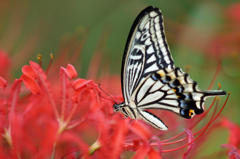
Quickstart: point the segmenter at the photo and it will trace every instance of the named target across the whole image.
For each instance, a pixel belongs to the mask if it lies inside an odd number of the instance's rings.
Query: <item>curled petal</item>
[[[155,140],[156,140],[157,143],[159,147],[159,150],[158,150],[161,155],[162,153],[162,145],[160,139],[155,136],[154,136],[150,139]]]
[[[234,154],[236,159],[240,159],[240,155],[237,149],[237,148],[230,144],[224,144],[220,146],[226,148],[230,150],[229,153],[229,158],[231,158],[232,154],[233,156]]]
[[[37,82],[34,80],[34,78],[25,74],[23,74],[20,79],[22,79],[24,83],[25,86],[29,89],[31,89],[29,90],[33,93],[31,94],[37,94],[41,93],[41,89]]]
[[[73,98],[72,97],[72,101],[77,103],[79,100],[79,96],[81,93],[82,91],[82,94],[84,89],[93,90],[95,95],[96,95],[96,98],[99,102],[99,96],[101,92],[99,89],[97,84],[96,84],[91,80],[79,79],[75,79],[77,80],[73,81],[72,86],[75,91],[75,94]]]
[[[0,88],[4,90],[5,89],[7,85],[7,81],[3,78],[0,76]]]
[[[188,143],[189,143],[192,142],[191,144],[189,145],[188,146],[187,153],[186,151],[183,155],[183,158],[185,159],[189,153],[193,148],[195,144],[193,133],[192,135],[192,132],[190,130],[186,129],[185,131],[188,137]],[[193,141],[194,141],[193,143],[192,141]]]
[[[89,83],[90,82],[84,79],[76,79],[72,84],[73,89],[76,90],[77,90],[85,86],[87,86],[85,85]]]
[[[31,66],[26,65],[22,67],[22,70],[23,74],[29,75],[30,76],[34,78],[35,80],[38,76],[38,74],[36,70]]]
[[[227,128],[229,132],[230,136],[229,134],[229,139],[228,139],[230,144],[236,147],[239,147],[240,145],[240,126],[234,123],[226,118],[222,118],[222,123],[221,121],[222,126]]]
[[[60,75],[62,72],[63,70],[71,80],[72,79],[76,77],[77,77],[77,73],[74,67],[75,66],[73,66],[70,64],[68,64],[67,68],[61,67]]]

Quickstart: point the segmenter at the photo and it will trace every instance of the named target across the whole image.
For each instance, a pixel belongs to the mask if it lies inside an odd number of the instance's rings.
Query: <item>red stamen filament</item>
[[[203,134],[205,132],[212,122],[214,122],[218,116],[219,116],[226,104],[229,98],[229,95],[232,93],[228,93],[227,99],[226,100],[224,104],[218,113],[213,119],[213,117],[215,113],[216,109],[215,109],[212,117],[208,124],[196,133],[193,135],[195,135],[200,132],[202,133],[198,135],[194,140],[189,143],[184,145],[177,148],[167,150],[163,150],[162,153],[170,152],[173,151],[178,150],[187,146],[191,144],[201,137]]]
[[[221,61],[219,61],[217,68],[217,69],[211,82],[208,88],[209,91],[213,86],[213,84],[214,84],[217,77],[220,71],[221,67]]]
[[[190,130],[194,128],[202,119],[206,116],[213,106],[216,100],[214,97],[214,100],[211,105],[208,109],[200,118],[199,120],[198,118],[198,121],[188,128]],[[162,143],[164,143],[168,141],[172,140],[186,133],[184,132],[181,133],[175,136],[168,139],[162,141]]]
[[[42,62],[41,58],[42,60],[42,56],[43,55],[39,54],[37,55],[37,59],[39,62],[40,67],[42,67]]]
[[[46,72],[47,75],[52,64],[53,58],[53,54],[50,54],[50,58],[51,58],[48,66]]]
[[[53,108],[54,113],[56,117],[56,119],[59,119],[59,115],[56,104],[55,103],[53,99],[52,94],[51,94],[46,82],[45,81],[42,76],[39,76],[39,80],[40,80],[46,92],[46,94]]]
[[[176,143],[183,141],[187,139],[187,137],[184,138],[173,142],[165,143],[161,144],[163,145],[168,145]],[[192,135],[197,135],[199,133],[204,130],[205,132],[207,128],[205,127],[207,126],[204,127]],[[213,114],[209,122],[211,122],[211,121],[214,116],[216,112],[216,109],[218,105],[218,101],[216,105],[217,106],[215,106]]]
[[[192,129],[206,116],[213,106],[216,100],[216,99],[215,97],[212,103],[208,109],[200,118],[201,119],[197,119],[199,120],[187,129],[191,129],[190,130]],[[184,132],[181,133],[175,136],[168,139],[162,141],[162,143],[172,140],[186,133]],[[218,83],[219,89],[218,87],[218,91],[221,87],[220,83]]]
[[[66,75],[67,76],[64,72],[62,75],[62,100],[61,115],[61,121],[64,121],[65,108],[66,100],[66,91],[67,87],[66,89],[67,82],[66,78],[67,79]]]

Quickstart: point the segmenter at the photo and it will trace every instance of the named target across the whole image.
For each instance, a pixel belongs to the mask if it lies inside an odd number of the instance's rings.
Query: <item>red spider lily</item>
[[[26,65],[22,67],[23,75],[12,84],[10,91],[8,87],[4,92],[10,94],[1,99],[1,118],[0,131],[2,135],[0,139],[0,154],[1,158],[50,158],[76,158],[80,157],[103,158],[117,158],[124,154],[123,152],[129,151],[134,152],[133,158],[162,158],[162,156],[178,157],[183,156],[185,159],[196,147],[195,141],[204,133],[209,126],[219,115],[222,109],[215,116],[216,110],[213,113],[212,117],[206,126],[196,133],[191,132],[196,125],[209,111],[213,105],[213,103],[207,112],[197,121],[187,123],[189,129],[184,132],[177,135],[179,124],[172,127],[169,132],[160,132],[155,130],[145,123],[141,121],[132,121],[128,118],[124,120],[122,115],[118,114],[114,115],[112,106],[114,103],[106,97],[96,84],[92,80],[78,79],[71,81],[68,80],[77,76],[75,69],[72,65],[68,65],[66,68],[60,67],[60,82],[50,83],[46,73],[36,62],[30,62],[30,65]],[[168,116],[176,121],[178,117],[172,114]],[[169,138],[168,134],[175,134],[175,136]],[[188,149],[183,151],[177,151],[185,147]],[[186,133],[186,137],[178,138]],[[122,101],[122,96],[117,99]],[[110,87],[113,84],[108,83]],[[20,85],[24,82],[24,86]],[[168,141],[178,139],[171,142]]]
[[[211,41],[205,51],[207,56],[216,59],[216,57],[229,57],[230,54],[234,57],[236,57],[240,50],[239,50],[240,34],[239,30],[240,12],[240,3],[236,2],[227,7],[223,10],[223,15],[225,15],[225,20],[229,22],[225,24],[218,26],[222,29],[218,29],[222,32],[218,32],[216,35]]]
[[[118,96],[112,97],[118,101],[122,101],[120,77],[116,76],[105,76],[100,79],[96,77],[101,60],[102,49],[97,48],[89,69],[87,76],[89,80],[80,78],[73,80],[77,75],[75,68],[67,63],[74,63],[79,55],[84,45],[88,30],[83,36],[84,38],[78,44],[74,38],[69,40],[67,46],[63,45],[58,52],[59,57],[51,67],[51,63],[45,72],[41,66],[41,56],[37,57],[40,61],[39,64],[32,62],[28,65],[22,67],[23,74],[12,83],[10,69],[12,65],[21,67],[23,62],[33,51],[34,45],[39,44],[38,37],[40,32],[36,31],[35,35],[27,41],[23,48],[16,51],[20,52],[10,59],[5,51],[0,50],[0,154],[0,158],[92,158],[118,158],[122,157],[139,159],[148,157],[149,159],[160,158],[195,158],[201,151],[201,146],[214,141],[209,137],[209,133],[213,131],[220,122],[222,127],[229,129],[229,143],[221,145],[229,150],[229,156],[238,158],[239,154],[239,126],[233,123],[225,118],[219,122],[217,118],[226,104],[226,102],[219,111],[216,98],[203,115],[195,117],[191,120],[184,120],[179,122],[179,117],[174,114],[166,112],[157,114],[165,119],[170,128],[167,132],[158,131],[141,121],[126,119],[119,113],[115,114],[112,108],[113,102],[101,91],[96,83],[100,82],[105,91]],[[5,46],[8,43],[17,44],[18,39],[23,27],[22,18],[25,14],[19,14],[15,11],[13,15],[19,15],[8,24],[10,34],[6,34],[6,39],[11,39],[11,41],[5,41]],[[231,45],[225,42],[234,38],[230,36],[221,41],[215,45],[218,46],[224,44]],[[213,84],[220,69],[220,64],[212,81]],[[1,1],[0,9],[4,9],[3,2],[7,5],[6,1]],[[103,41],[100,46],[105,46],[104,41],[101,37],[99,41]],[[21,23],[18,26],[16,19],[21,19]],[[72,57],[68,61],[66,60],[70,53]],[[61,67],[59,72],[60,65],[67,65],[66,68]],[[229,50],[234,47],[225,47],[224,49]],[[106,38],[106,31],[102,34]],[[185,128],[184,132],[181,128]]]
[[[236,21],[234,22],[239,23],[240,19],[240,3],[238,2],[231,4],[226,10],[226,14],[229,18],[230,19],[233,21]]]
[[[240,134],[239,136],[240,132],[240,126],[232,122],[226,118],[222,118],[222,123],[221,121],[222,126],[228,129],[230,136],[229,134],[228,144],[223,144],[222,147],[224,147],[228,149],[229,149],[229,157],[232,159],[237,158],[235,159],[240,159]]]

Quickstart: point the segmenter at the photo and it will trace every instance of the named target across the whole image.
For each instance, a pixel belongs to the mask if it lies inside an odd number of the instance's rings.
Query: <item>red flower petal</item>
[[[69,132],[71,133],[67,132],[69,133],[62,133],[59,139],[60,140],[59,142],[69,143],[76,144],[77,147],[78,145],[78,150],[82,152],[84,156],[86,156],[87,158],[88,154],[88,145],[79,137],[80,136],[73,133]]]
[[[22,67],[22,70],[23,74],[26,74],[34,78],[35,80],[38,76],[38,74],[36,70],[31,66],[26,65]]]
[[[32,94],[37,94],[41,93],[41,89],[38,84],[34,79],[34,78],[28,75],[24,74],[23,74],[20,79],[22,79],[26,87],[31,90]]]
[[[0,88],[4,90],[5,89],[7,85],[7,81],[3,78],[0,76]]]
[[[84,86],[87,80],[78,78],[79,79],[74,80],[72,84],[72,86],[74,90],[78,90],[80,88]]]
[[[235,147],[230,144],[224,144],[220,146],[226,148],[230,150],[229,153],[229,157],[230,159],[232,155],[234,155],[236,159],[240,159],[240,155],[236,147]],[[239,150],[240,152],[240,149]]]
[[[188,146],[187,153],[186,151],[183,155],[183,158],[185,159],[189,153],[193,148],[195,144],[193,133],[192,135],[192,132],[190,130],[186,129],[185,131],[188,137],[188,143],[189,143],[192,142],[191,144],[189,145]],[[192,141],[193,141],[194,141],[193,143]]]
[[[134,133],[143,139],[147,140],[150,139],[151,135],[151,133],[149,129],[142,123],[134,120],[131,125],[130,123],[129,125],[129,129]]]
[[[239,3],[235,3],[230,6],[226,11],[227,16],[231,19],[237,22],[239,22],[240,18],[240,3],[238,2]]]
[[[17,95],[19,94],[22,82],[22,80],[20,79],[15,79],[13,84],[12,85],[10,95],[8,102],[8,107],[10,108],[9,115],[9,121],[11,121],[12,120],[14,111],[18,101],[19,96]]]
[[[150,147],[146,142],[142,142],[141,146],[140,147],[136,152],[136,153],[133,157],[132,159],[144,159],[146,156],[148,152]]]
[[[2,75],[5,79],[6,77],[6,75],[10,72],[8,72],[11,65],[10,64],[10,58],[8,54],[8,53],[3,50],[0,49],[0,71],[1,77]]]
[[[61,75],[62,70],[66,73],[69,78],[72,79],[76,77],[77,77],[77,73],[74,67],[75,66],[73,66],[70,64],[68,64],[67,68],[61,67],[60,70],[61,70],[60,73]]]
[[[99,97],[101,92],[100,89],[99,89],[97,84],[96,84],[91,80],[79,79],[75,79],[77,80],[73,81],[72,86],[75,91],[75,95],[72,97],[72,101],[76,103],[78,103],[80,98],[79,99],[80,95],[85,94],[84,89],[93,90],[94,95],[95,95],[97,100],[99,101],[100,99]]]
[[[240,126],[239,126],[236,124],[232,122],[226,118],[222,118],[222,122],[221,122],[223,126],[227,128],[229,131],[229,143],[235,147],[240,147]]]
[[[125,121],[123,120],[118,120],[118,122],[115,126],[115,128],[111,141],[111,145],[113,149],[112,150],[112,156],[120,156],[122,150],[122,146],[124,142],[125,137],[127,130],[127,126]],[[120,125],[122,126],[119,126]]]
[[[159,153],[159,152],[155,150],[151,147],[149,152],[148,153],[148,158],[151,159],[162,159],[162,158]]]

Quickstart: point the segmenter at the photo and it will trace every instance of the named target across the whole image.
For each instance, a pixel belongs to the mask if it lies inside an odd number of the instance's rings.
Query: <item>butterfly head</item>
[[[120,108],[119,104],[116,104],[116,102],[113,106],[114,111],[117,112],[118,112]]]
[[[113,106],[114,111],[117,112],[121,110],[126,106],[125,103],[117,104],[116,102]]]

